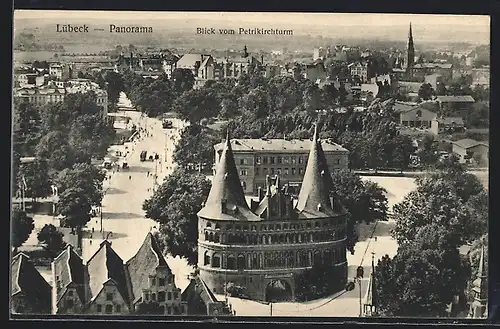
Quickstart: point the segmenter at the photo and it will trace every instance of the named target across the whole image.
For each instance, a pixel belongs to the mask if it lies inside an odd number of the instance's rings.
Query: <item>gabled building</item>
[[[177,315],[187,314],[187,303],[181,299],[181,290],[176,287],[174,275],[166,262],[156,241],[152,234],[148,233],[143,243],[134,257],[125,263],[113,249],[109,241],[105,239],[86,265],[70,244],[52,263],[52,273],[54,278],[52,314],[89,314],[112,315],[147,314]]]
[[[469,95],[465,95],[463,96],[437,96],[436,99],[440,107],[441,111],[465,111],[470,110],[471,106],[475,101],[473,97]]]
[[[191,278],[189,285],[182,293],[182,300],[186,301],[188,307],[187,311],[189,315],[204,315],[213,316],[232,315],[232,313],[225,302],[219,301],[205,283],[197,275],[193,278]]]
[[[50,314],[51,296],[51,287],[41,275],[30,260],[28,256],[23,253],[19,253],[13,257],[11,265],[11,313],[16,314],[28,314],[32,315],[39,314]]]
[[[423,107],[418,105],[414,106],[402,104],[398,106],[394,106],[395,111],[399,114],[399,124],[406,127],[431,128],[432,121],[437,117],[437,114]]]
[[[245,294],[251,299],[271,302],[295,299],[295,278],[305,270],[320,264],[335,267],[337,275],[333,279],[343,288],[347,282],[346,235],[346,212],[343,206],[329,194],[333,184],[323,149],[316,129],[310,147],[307,163],[298,199],[291,196],[286,185],[282,187],[279,175],[268,176],[266,180],[266,195],[260,192],[258,200],[247,204],[234,159],[231,140],[227,138],[218,162],[209,195],[204,206],[198,213],[198,267],[200,277],[214,294],[225,294],[225,288],[231,283],[243,287]]]
[[[465,124],[463,118],[459,117],[437,117],[432,120],[431,125],[430,131],[435,135],[439,135],[447,133],[452,134],[450,133],[457,132],[463,132],[465,128]]]
[[[357,63],[352,63],[348,65],[348,67],[351,77],[358,77],[361,81],[361,83],[364,83],[368,81],[368,63],[366,62],[355,62]]]

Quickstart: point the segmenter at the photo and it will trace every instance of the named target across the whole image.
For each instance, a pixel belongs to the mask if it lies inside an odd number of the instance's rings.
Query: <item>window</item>
[[[279,156],[277,158],[277,163],[280,164],[282,163],[282,158],[283,157]]]
[[[286,177],[289,173],[289,168],[284,168],[284,174]]]
[[[171,284],[173,280],[173,278],[174,277],[170,276],[168,278],[168,283]]]
[[[268,174],[268,168],[263,168],[263,174],[266,175]]]
[[[240,159],[240,165],[244,165],[244,159]]]
[[[257,167],[256,169],[255,167],[255,175],[259,175],[260,174],[260,170],[258,169],[261,169]]]
[[[274,175],[275,173],[275,172],[274,168],[271,168],[271,175]]]
[[[106,300],[108,301],[112,301],[113,299],[113,293],[107,293],[106,296]]]
[[[273,155],[271,158],[270,156],[270,164],[275,164],[276,163],[276,159]]]
[[[160,288],[161,287],[165,286],[166,281],[165,278],[160,278],[158,279],[159,283]]]
[[[158,294],[158,302],[165,302],[166,296],[166,292],[164,291],[160,291]]]
[[[119,304],[115,306],[115,311],[118,313],[122,312],[121,311],[121,304],[120,306]]]
[[[283,163],[286,164],[290,163],[289,162],[289,157],[287,156],[286,155],[283,159]]]
[[[241,169],[240,172],[240,176],[247,176],[248,174],[248,170],[246,169]]]
[[[151,287],[154,287],[156,285],[156,281],[154,277],[152,278],[151,279]]]
[[[97,305],[96,311],[99,313],[103,312],[102,311],[102,305],[98,304]]]
[[[167,314],[170,314],[168,315],[172,314],[172,308],[173,307],[169,306],[167,308]]]
[[[296,175],[296,168],[291,168],[291,173],[292,175]]]
[[[113,305],[106,305],[105,308],[105,313],[108,314],[112,314],[113,312]]]
[[[179,299],[178,298],[178,292],[175,292],[173,293],[174,299],[175,300]]]
[[[304,158],[301,156],[299,156],[298,161],[299,159],[299,164],[303,164],[304,162]]]
[[[340,164],[340,159],[336,159],[336,164]]]
[[[269,163],[268,162],[268,157],[263,157],[262,159],[262,163],[265,164]]]
[[[299,175],[303,175],[304,169],[303,168],[299,168]]]
[[[168,295],[167,299],[170,300],[172,299],[172,292],[169,291],[167,297]]]
[[[71,297],[73,296],[73,291],[71,290],[68,291],[68,296]]]
[[[277,174],[280,175],[281,175],[281,168],[277,168]]]
[[[256,161],[255,159],[256,163],[256,164],[260,165],[261,163],[261,156],[256,156]]]

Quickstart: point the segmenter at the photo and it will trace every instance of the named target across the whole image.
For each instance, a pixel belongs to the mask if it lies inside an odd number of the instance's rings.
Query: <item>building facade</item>
[[[351,77],[358,77],[361,81],[361,83],[364,83],[368,81],[368,64],[365,62],[355,62],[357,63],[352,63],[348,65],[349,70]]]
[[[431,128],[432,120],[436,118],[437,114],[431,111],[426,109],[419,106],[415,106],[408,109],[399,111],[399,121],[400,125],[407,127],[414,127],[421,128],[419,127],[427,128]]]
[[[437,117],[432,120],[430,130],[434,135],[439,135],[447,133],[450,134],[454,132],[463,132],[465,127],[464,120],[460,117]]]
[[[54,286],[52,292],[52,314],[88,314],[111,315],[147,314],[180,315],[187,314],[187,303],[181,299],[181,290],[175,286],[175,278],[164,258],[152,234],[148,233],[143,243],[134,257],[125,263],[112,248],[110,242],[106,240],[102,242],[99,248],[86,264],[70,245],[52,262],[52,271]]]
[[[295,278],[305,270],[320,264],[333,266],[338,274],[334,279],[342,286],[347,282],[346,237],[346,211],[340,203],[329,196],[332,182],[322,146],[315,131],[306,166],[303,180],[298,198],[293,198],[288,191],[287,186],[281,183],[281,175],[267,176],[265,195],[261,192],[257,201],[253,201],[248,207],[240,180],[232,149],[232,143],[227,139],[218,163],[210,192],[204,207],[199,211],[198,260],[199,275],[212,292],[222,294],[230,283],[243,287],[246,295],[251,299],[271,302],[295,299],[296,293]]]
[[[442,112],[453,111],[468,111],[475,102],[474,98],[469,95],[464,96],[437,96],[436,99]]]
[[[265,189],[267,184],[266,177],[269,176],[279,175],[281,183],[290,185],[292,193],[293,189],[297,192],[300,187],[305,171],[311,144],[310,140],[262,139],[232,139],[231,145],[238,173],[245,194],[257,194],[259,189]],[[348,150],[337,144],[329,140],[321,141],[321,142],[328,166],[331,170],[348,168]],[[216,169],[226,143],[219,143],[214,146],[215,152],[215,167]]]
[[[452,150],[454,154],[458,157],[460,163],[471,164],[475,164],[481,166],[487,166],[489,161],[489,146],[486,142],[481,142],[471,139],[463,139],[456,141],[452,142]]]
[[[28,314],[32,315],[39,314],[50,314],[51,287],[38,271],[30,260],[28,256],[23,253],[19,253],[12,258],[11,273],[11,304],[10,306],[12,314]]]

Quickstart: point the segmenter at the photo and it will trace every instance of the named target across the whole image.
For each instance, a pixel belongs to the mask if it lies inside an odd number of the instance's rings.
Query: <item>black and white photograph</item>
[[[188,317],[411,318],[486,319],[488,315],[489,114],[490,104],[490,16],[473,15],[342,13],[15,10],[13,22],[12,151],[10,239],[10,318],[66,317],[165,319]]]

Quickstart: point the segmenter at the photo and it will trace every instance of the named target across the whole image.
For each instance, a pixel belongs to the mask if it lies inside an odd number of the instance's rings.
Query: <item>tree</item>
[[[176,91],[177,95],[181,95],[183,93],[192,89],[194,85],[195,79],[193,74],[190,69],[182,68],[177,68],[172,72],[172,76],[171,78],[173,82],[173,86],[175,91]]]
[[[430,83],[426,83],[422,84],[418,91],[418,97],[424,100],[428,100],[432,98],[432,97],[435,93]]]
[[[428,134],[426,134],[423,138],[420,144],[421,144],[419,150],[417,151],[417,155],[420,161],[420,164],[426,168],[435,165],[438,160],[438,149],[433,136]]]
[[[180,115],[182,119],[186,120],[192,123],[199,123],[204,118],[215,118],[219,112],[219,103],[214,95],[205,89],[193,89],[195,90],[190,90],[184,93],[174,101],[173,110]]]
[[[62,232],[58,231],[54,225],[50,224],[45,224],[37,235],[37,238],[40,243],[44,244],[43,248],[50,254],[55,257],[67,246],[63,239],[64,235]]]
[[[35,147],[35,155],[37,158],[46,160],[49,168],[49,176],[53,178],[57,174],[62,170],[66,168],[70,168],[76,161],[72,150],[68,143],[67,135],[59,130],[54,130],[43,136]]]
[[[115,105],[118,101],[120,93],[125,89],[124,83],[122,75],[113,71],[107,71],[102,77],[105,83],[106,88],[108,95],[109,102]]]
[[[332,173],[333,185],[333,189],[332,194],[348,211],[347,249],[354,254],[354,246],[357,241],[355,226],[359,223],[372,223],[378,221],[387,221],[387,199],[385,195],[385,190],[372,182],[363,182],[360,177],[347,170],[336,170]]]
[[[452,184],[444,179],[428,179],[424,181],[417,181],[417,189],[411,192],[399,203],[393,206],[393,212],[396,223],[393,233],[393,237],[397,240],[399,245],[410,243],[419,232],[432,224],[438,225],[457,237],[456,248],[465,243],[469,242],[475,238],[472,228],[470,209],[464,205]]]
[[[444,228],[437,225],[429,225],[415,236],[415,241],[399,247],[396,256],[391,260],[387,255],[378,262],[375,273],[378,297],[378,311],[383,316],[414,316],[441,317],[447,315],[446,309],[453,301],[456,296],[461,296],[466,286],[466,282],[470,275],[470,267],[467,261],[462,258],[455,246],[455,237]]]
[[[17,252],[17,248],[21,246],[28,239],[32,232],[34,228],[34,222],[33,218],[28,216],[25,211],[24,211],[19,208],[15,207],[12,211],[11,218],[11,225],[12,233],[11,237],[12,245],[15,249],[15,252]]]
[[[183,168],[177,167],[174,172],[165,179],[163,183],[155,192],[151,198],[144,201],[143,208],[146,213],[146,217],[155,220],[160,224],[158,237],[161,244],[165,246],[165,251],[174,256],[179,256],[186,259],[189,264],[197,264],[197,256],[198,221],[197,214],[200,209],[201,210],[210,190],[211,184],[206,179],[204,175],[195,173],[187,173]]]
[[[78,249],[81,250],[82,246],[82,238],[81,231],[84,226],[90,221],[91,217],[90,213],[92,208],[91,202],[83,189],[76,187],[70,187],[59,193],[58,212],[64,217],[60,224],[64,227],[71,227],[73,234],[75,229],[78,237]]]
[[[214,156],[213,145],[217,143],[220,139],[218,138],[217,133],[206,127],[196,124],[192,124],[184,128],[179,143],[177,143],[173,156],[174,162],[185,168],[194,164],[204,164],[210,166],[214,163]]]
[[[24,164],[21,167],[19,174],[23,176],[26,183],[27,188],[25,192],[27,196],[31,197],[34,201],[38,198],[48,197],[51,193],[50,184],[49,170],[48,165],[46,160],[36,158],[33,162]]]
[[[436,92],[435,92],[437,96],[443,96],[447,95],[447,91],[446,87],[444,83],[439,82],[436,86]]]
[[[99,205],[103,196],[102,189],[102,185],[105,175],[100,169],[92,165],[84,163],[76,163],[73,167],[62,170],[59,174],[55,181],[55,184],[58,188],[60,193],[68,189],[78,189],[84,191],[84,194],[88,199],[91,205]]]
[[[41,121],[38,109],[28,102],[16,102],[15,100],[13,109],[14,123],[14,143],[18,143],[20,147],[19,149],[22,155],[27,156],[32,156],[34,152],[34,149],[41,136]]]

